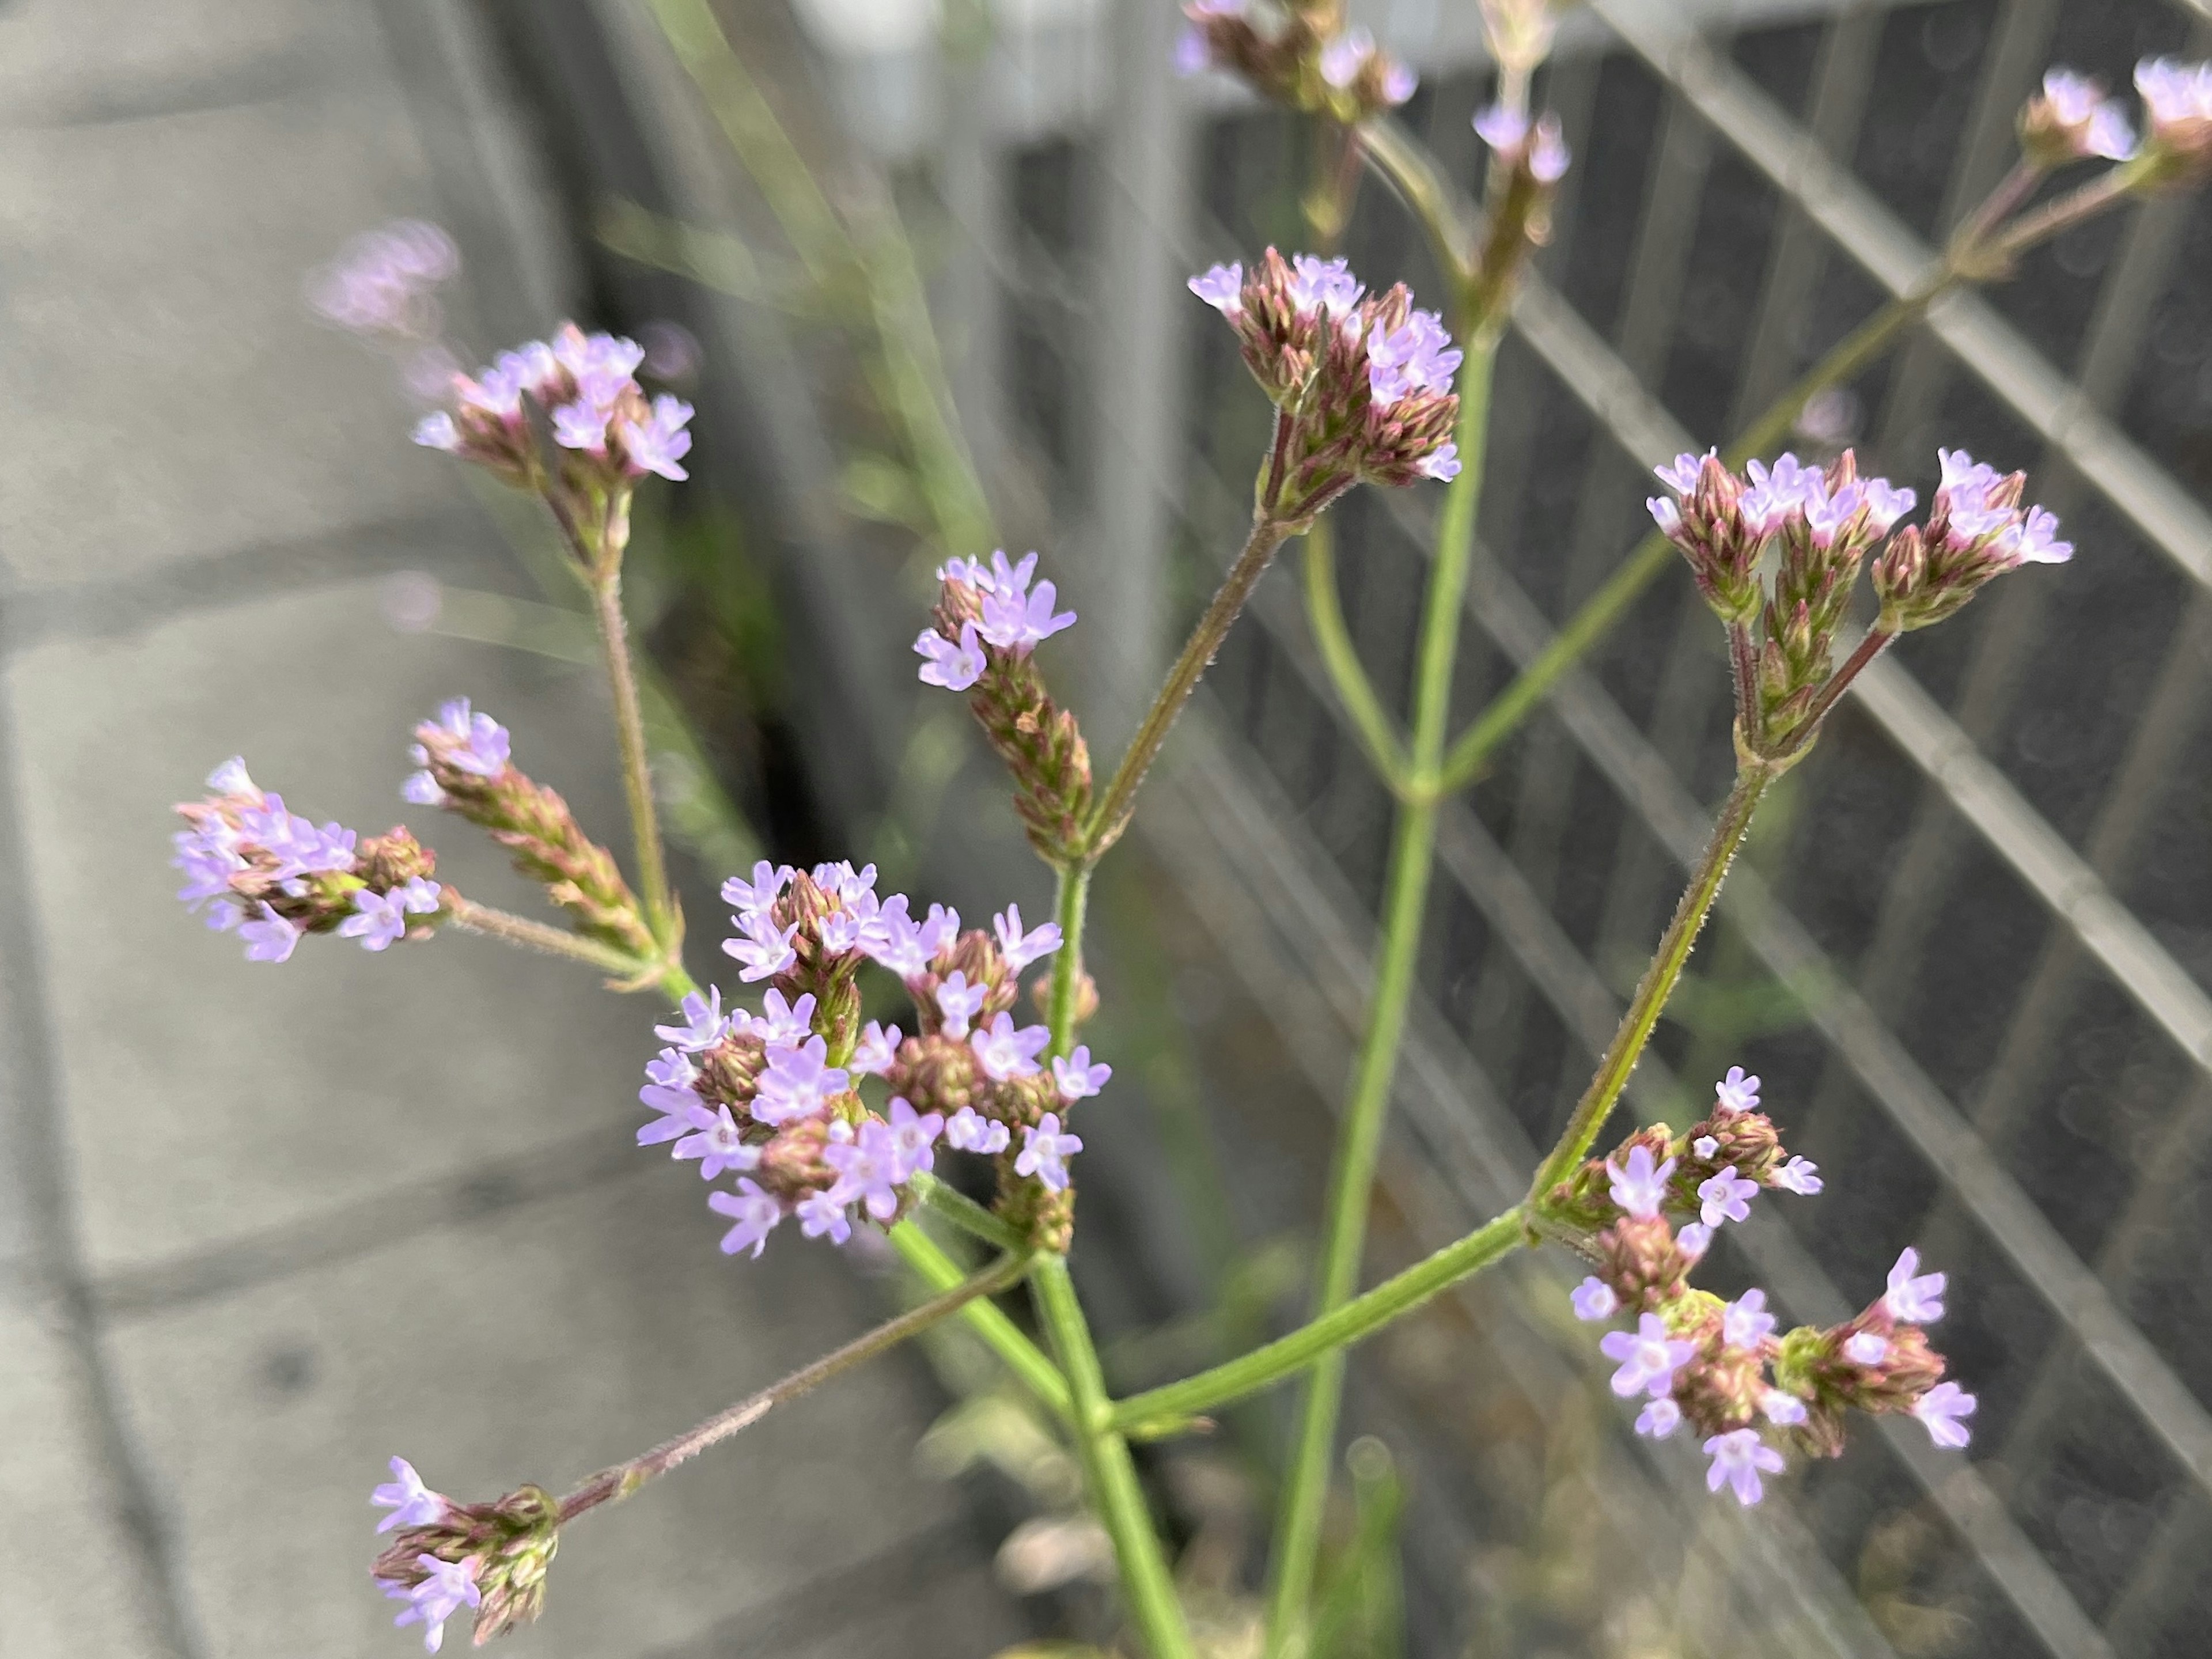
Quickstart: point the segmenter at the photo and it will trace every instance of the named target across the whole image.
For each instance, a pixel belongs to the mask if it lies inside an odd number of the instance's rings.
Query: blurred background
[[[630,1106],[655,1009],[566,966],[459,938],[386,956],[306,948],[280,970],[203,933],[169,898],[168,803],[241,749],[296,807],[380,830],[398,812],[408,729],[465,692],[514,727],[517,758],[619,846],[611,730],[587,635],[530,514],[408,442],[424,343],[363,343],[318,319],[306,298],[349,239],[399,216],[447,228],[464,262],[434,330],[465,362],[574,316],[648,345],[648,374],[700,405],[692,482],[647,493],[637,541],[634,620],[646,632],[656,776],[684,851],[695,969],[714,959],[715,884],[755,857],[874,859],[888,886],[981,914],[1047,895],[958,699],[920,694],[908,646],[946,553],[1037,547],[1085,624],[1053,647],[1095,753],[1111,754],[1240,537],[1265,427],[1226,331],[1182,289],[1197,269],[1300,237],[1313,136],[1216,76],[1170,74],[1165,0],[12,0],[0,10],[0,1655],[226,1659],[403,1651],[365,1575],[385,1459],[404,1453],[434,1486],[489,1497],[526,1478],[564,1486],[791,1368],[882,1316],[904,1293],[883,1260],[780,1238],[761,1263],[730,1263],[684,1171],[635,1152]],[[1925,493],[1938,441],[2026,468],[2081,549],[2072,564],[2002,584],[1846,704],[1741,866],[1630,1103],[1678,1125],[1733,1062],[1766,1079],[1766,1105],[1828,1189],[1724,1233],[1706,1275],[1729,1293],[1756,1280],[1792,1319],[1829,1321],[1869,1300],[1907,1242],[1951,1273],[1942,1346],[1981,1398],[1968,1455],[1932,1453],[1917,1425],[1784,1481],[1747,1517],[1705,1493],[1692,1449],[1635,1441],[1565,1305],[1570,1273],[1533,1256],[1471,1284],[1362,1351],[1324,1578],[1332,1655],[2196,1656],[2212,1613],[2212,208],[2179,195],[2097,220],[1948,303],[1893,359],[1820,401],[1798,448],[1856,445]],[[1471,713],[1613,569],[1644,529],[1644,467],[1722,440],[1895,291],[2012,159],[2012,115],[2049,63],[2122,82],[2146,54],[2212,52],[2212,22],[2176,0],[1607,0],[1568,12],[1541,96],[1576,155],[1502,364],[1462,708]],[[1341,724],[1279,572],[1232,637],[1093,904],[1103,1007],[1090,1033],[1117,1077],[1087,1116],[1079,1267],[1121,1389],[1207,1364],[1296,1317],[1330,1129],[1358,1024],[1389,799]],[[985,1360],[952,1337],[846,1380],[576,1530],[518,1656],[982,1655],[1115,1633],[1095,1533],[1062,1452]],[[1414,1033],[1370,1256],[1379,1276],[1515,1197],[1578,1090],[1693,855],[1729,764],[1719,640],[1670,574],[1447,816]],[[1145,1455],[1215,1651],[1241,1654],[1285,1399]],[[1401,690],[1433,491],[1355,495],[1335,514],[1346,602],[1364,654],[1394,702]],[[1404,115],[1463,186],[1476,179],[1480,30],[1467,0],[1352,9],[1422,72]],[[1371,184],[1346,242],[1355,270],[1437,289],[1419,239]],[[451,822],[416,824],[471,893],[533,902]]]

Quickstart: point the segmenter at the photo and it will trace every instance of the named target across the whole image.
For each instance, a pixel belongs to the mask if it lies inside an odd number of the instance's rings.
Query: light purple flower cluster
[[[1763,1478],[1784,1468],[1783,1452],[1768,1437],[1814,1456],[1839,1453],[1848,1411],[1912,1413],[1941,1447],[1965,1446],[1975,1398],[1941,1378],[1945,1362],[1928,1347],[1922,1327],[1943,1316],[1944,1275],[1921,1273],[1918,1253],[1906,1249],[1891,1271],[1884,1295],[1854,1320],[1829,1330],[1805,1327],[1779,1335],[1764,1291],[1753,1288],[1730,1303],[1690,1286],[1688,1276],[1720,1226],[1747,1218],[1749,1200],[1766,1187],[1814,1194],[1822,1187],[1814,1165],[1801,1157],[1784,1158],[1771,1122],[1758,1111],[1759,1080],[1737,1067],[1717,1088],[1713,1114],[1677,1140],[1658,1129],[1640,1132],[1608,1159],[1593,1162],[1555,1194],[1553,1208],[1589,1230],[1589,1253],[1600,1267],[1570,1294],[1573,1315],[1588,1322],[1632,1315],[1635,1328],[1607,1333],[1600,1349],[1615,1365],[1610,1388],[1623,1399],[1641,1398],[1636,1431],[1664,1439],[1686,1421],[1703,1435],[1711,1489],[1730,1488],[1742,1504],[1759,1501]],[[1698,1214],[1674,1231],[1668,1212]]]
[[[542,475],[528,405],[544,411],[556,448],[566,453],[570,464],[592,469],[608,481],[634,480],[651,472],[677,481],[688,476],[680,461],[690,452],[692,406],[666,393],[647,401],[635,376],[645,353],[636,342],[605,333],[587,333],[567,322],[549,342],[532,341],[504,353],[475,376],[453,376],[454,407],[425,416],[414,430],[415,441],[479,463],[515,483],[530,483]]]
[[[416,926],[409,919],[434,917],[443,907],[441,886],[429,877],[434,861],[403,829],[364,842],[355,831],[332,822],[321,824],[289,811],[281,795],[264,793],[253,783],[240,757],[232,757],[208,775],[210,798],[176,807],[188,826],[173,836],[173,863],[186,878],[177,896],[216,931],[237,931],[249,961],[280,963],[289,960],[302,935],[313,931],[359,939],[368,951],[381,951]]]
[[[2106,94],[2100,82],[2061,67],[2047,71],[2039,94],[2029,100],[2021,111],[2018,127],[2024,153],[2039,166],[2055,167],[2071,161],[2094,158],[2125,162],[2136,153],[2136,139],[2125,113]]]
[[[1410,67],[1380,52],[1374,37],[1367,28],[1355,25],[1324,44],[1316,62],[1322,82],[1339,93],[1355,94],[1364,77],[1372,77],[1376,102],[1394,108],[1409,100],[1418,85],[1418,76]]]
[[[506,769],[511,758],[511,734],[489,714],[473,710],[467,697],[451,699],[440,707],[432,735],[450,738],[451,743],[441,744],[441,756],[454,767],[477,778],[497,780]],[[418,769],[402,785],[403,798],[413,804],[429,805],[445,805],[447,793],[428,769],[432,758],[423,741],[410,746],[410,757]]]
[[[1526,165],[1531,177],[1540,184],[1554,185],[1565,175],[1572,158],[1557,115],[1547,113],[1532,121],[1526,111],[1496,103],[1480,110],[1472,119],[1475,132],[1507,167]]]
[[[957,641],[932,628],[919,633],[913,649],[925,659],[918,672],[922,682],[957,691],[969,690],[981,678],[990,662],[985,645],[1014,658],[1025,657],[1040,643],[1077,622],[1073,611],[1057,611],[1057,588],[1049,579],[1030,584],[1039,557],[1034,551],[1011,563],[1003,550],[994,551],[990,562],[956,557],[937,570],[939,582],[960,582],[980,597],[981,619],[962,623]]]
[[[938,904],[917,919],[907,895],[878,896],[875,867],[829,863],[805,872],[763,862],[723,885],[738,934],[725,945],[750,981],[772,980],[758,1012],[725,1008],[719,988],[687,997],[674,1020],[654,1028],[666,1045],[649,1065],[639,1099],[659,1115],[636,1132],[640,1146],[669,1145],[674,1158],[696,1161],[708,1181],[736,1175],[735,1190],[710,1193],[708,1207],[729,1221],[723,1251],[758,1255],[785,1218],[795,1215],[804,1235],[846,1243],[861,1216],[882,1224],[896,1219],[915,1175],[933,1170],[937,1144],[991,1157],[1008,1151],[1017,1127],[1024,1139],[1010,1171],[1055,1194],[1067,1188],[1067,1160],[1083,1143],[1062,1127],[1062,1112],[1103,1087],[1112,1073],[1082,1048],[1044,1064],[1049,1034],[1042,1025],[1018,1026],[1011,1012],[1022,972],[1061,947],[1057,923],[1026,928],[1018,905],[994,916],[992,932],[963,931],[958,913]],[[915,1036],[871,1019],[862,1026],[855,971],[867,960],[902,979],[919,1018]],[[881,1078],[890,1095],[880,1115],[861,1099],[860,1085]]]
[[[2212,155],[2212,62],[2185,63],[2170,57],[2142,60],[2135,70],[2135,85],[2142,100],[2150,143],[2188,167],[2203,166]]]
[[[1261,94],[1306,112],[1323,113],[1351,124],[1407,102],[1418,87],[1418,76],[1409,66],[1379,48],[1370,30],[1359,26],[1343,27],[1340,12],[1332,16],[1326,8],[1284,7],[1265,28],[1245,0],[1185,0],[1183,28],[1173,46],[1172,65],[1182,76],[1217,68],[1239,73]]]
[[[439,226],[421,221],[400,219],[363,234],[349,244],[331,264],[317,270],[309,279],[308,301],[313,308],[329,321],[356,333],[420,342],[435,338],[441,324],[434,291],[459,272],[459,253],[449,235]]]

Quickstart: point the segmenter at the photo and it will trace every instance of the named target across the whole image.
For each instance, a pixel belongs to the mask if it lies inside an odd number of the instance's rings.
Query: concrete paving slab
[[[119,639],[49,641],[9,664],[24,842],[46,986],[60,1088],[79,1179],[88,1270],[97,1279],[304,1221],[600,1127],[618,1141],[641,1116],[634,1097],[659,1003],[604,992],[592,970],[456,933],[372,955],[337,938],[307,939],[284,965],[246,963],[234,939],[207,932],[176,903],[166,854],[173,800],[197,797],[206,769],[236,751],[295,808],[374,834],[404,820],[441,854],[441,871],[478,899],[555,917],[481,835],[457,819],[398,799],[409,727],[447,696],[464,692],[514,726],[517,761],[562,787],[593,832],[624,846],[610,722],[590,679],[516,653],[390,631],[371,583],[189,614]]]
[[[123,1323],[112,1338],[122,1390],[185,1544],[181,1568],[210,1652],[229,1659],[291,1659],[403,1652],[364,1571],[374,1543],[368,1492],[394,1452],[406,1454],[431,1484],[457,1497],[492,1497],[527,1479],[556,1489],[676,1431],[861,1330],[889,1311],[846,1255],[812,1241],[780,1236],[760,1263],[721,1257],[697,1177],[664,1162],[648,1174],[465,1228],[442,1228],[216,1303],[197,1302]],[[576,1524],[556,1561],[545,1620],[505,1646],[518,1659],[615,1659],[683,1646],[814,1580],[835,1577],[911,1540],[963,1530],[954,1491],[914,1472],[911,1449],[927,1416],[918,1358],[907,1353],[842,1377],[620,1505]],[[988,1651],[927,1641],[910,1652]]]
[[[100,1655],[102,1659],[164,1659],[139,1597],[140,1580],[108,1477],[84,1418],[82,1378],[62,1337],[31,1308],[0,1299],[0,1559],[9,1563],[0,1601],[0,1659],[53,1659],[60,1654]]]
[[[44,583],[127,574],[246,544],[309,536],[461,499],[453,469],[424,466],[388,363],[308,314],[302,296],[305,275],[358,232],[399,215],[436,216],[430,171],[397,89],[372,81],[262,102],[157,118],[11,132],[0,161],[0,379],[32,394],[0,402],[0,495],[11,504],[0,562],[19,581]]]

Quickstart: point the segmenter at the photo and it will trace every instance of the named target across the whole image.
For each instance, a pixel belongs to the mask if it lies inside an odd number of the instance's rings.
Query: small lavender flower
[[[716,1114],[709,1115],[702,1106],[695,1109],[694,1121],[701,1123],[696,1131],[677,1141],[672,1155],[678,1160],[701,1159],[702,1178],[714,1181],[727,1171],[748,1172],[759,1165],[762,1155],[759,1148],[744,1144],[741,1127],[734,1121],[730,1106],[722,1104]]]
[[[2212,64],[2185,64],[2170,57],[2141,61],[2135,72],[2135,85],[2142,100],[2151,142],[2164,149],[2199,161],[2212,129]]]
[[[1716,1099],[1718,1105],[1729,1112],[1741,1113],[1756,1110],[1759,1105],[1761,1080],[1758,1076],[1747,1074],[1742,1066],[1730,1066],[1724,1079],[1716,1085]]]
[[[1700,1221],[1688,1224],[1680,1228],[1675,1237],[1676,1248],[1687,1261],[1693,1265],[1701,1259],[1710,1248],[1714,1230]]]
[[[411,441],[419,446],[450,452],[458,452],[462,443],[461,435],[450,413],[444,410],[437,410],[420,417],[410,432]]]
[[[910,1176],[892,1128],[879,1119],[871,1118],[862,1124],[852,1143],[831,1143],[823,1150],[823,1161],[838,1174],[838,1181],[825,1197],[842,1208],[860,1202],[878,1221],[887,1221],[896,1213],[899,1201],[898,1187]]]
[[[1055,613],[1056,587],[1051,580],[1040,580],[1033,592],[1000,581],[994,591],[983,596],[981,620],[975,629],[983,640],[994,646],[1024,655],[1048,637],[1073,625],[1078,618],[1073,611]],[[1036,556],[1032,553],[1023,564],[1025,570]]]
[[[981,1066],[994,1081],[1003,1083],[1037,1074],[1041,1068],[1036,1057],[1050,1041],[1050,1030],[1041,1025],[1016,1029],[1010,1014],[1001,1011],[988,1030],[976,1030],[969,1039]]]
[[[1373,34],[1364,27],[1354,26],[1324,44],[1317,61],[1321,77],[1328,85],[1340,91],[1349,89],[1376,49]]]
[[[734,1255],[750,1247],[753,1258],[759,1258],[767,1238],[784,1216],[781,1204],[749,1178],[740,1177],[735,1194],[719,1191],[708,1194],[708,1208],[736,1222],[720,1241],[720,1248],[725,1255]]]
[[[1888,1273],[1886,1302],[1890,1316],[1899,1322],[1919,1325],[1941,1320],[1945,1311],[1942,1297],[1948,1277],[1942,1273],[1918,1276],[1919,1257],[1917,1249],[1907,1246]]]
[[[1818,1165],[1802,1156],[1793,1156],[1783,1165],[1770,1174],[1769,1180],[1773,1186],[1803,1195],[1814,1195],[1823,1190],[1824,1183],[1817,1173]]]
[[[1546,185],[1557,183],[1571,164],[1571,154],[1557,117],[1547,113],[1532,124],[1526,112],[1496,103],[1476,112],[1473,123],[1476,133],[1505,164],[1518,164],[1525,155],[1531,177]]]
[[[1763,1496],[1761,1473],[1779,1473],[1786,1465],[1781,1455],[1765,1444],[1755,1429],[1743,1428],[1711,1437],[1705,1443],[1704,1450],[1714,1460],[1706,1477],[1709,1491],[1717,1492],[1724,1484],[1731,1486],[1740,1504],[1747,1507],[1759,1503]]]
[[[981,983],[969,985],[963,971],[956,969],[939,985],[934,996],[942,1018],[944,1035],[957,1040],[968,1036],[969,1025],[988,994],[988,987]]]
[[[802,1235],[809,1238],[828,1236],[833,1244],[842,1245],[849,1240],[853,1230],[846,1206],[835,1197],[833,1189],[814,1192],[798,1205],[795,1212],[800,1220]]]
[[[1912,1414],[1926,1426],[1936,1447],[1948,1449],[1964,1449],[1972,1437],[1963,1420],[1975,1413],[1978,1404],[1977,1397],[1962,1390],[1954,1382],[1942,1382],[1928,1391],[1911,1407]]]
[[[1782,1389],[1768,1389],[1760,1397],[1760,1410],[1769,1421],[1780,1427],[1796,1426],[1804,1423],[1808,1414],[1805,1402],[1797,1396]]]
[[[1680,1424],[1681,1413],[1680,1407],[1671,1397],[1663,1395],[1648,1401],[1635,1420],[1634,1430],[1637,1434],[1656,1439],[1668,1438]]]
[[[614,413],[612,407],[580,399],[556,407],[551,414],[554,441],[562,447],[599,456],[605,453],[608,428]]]
[[[636,1144],[642,1146],[661,1144],[705,1128],[714,1121],[696,1093],[686,1085],[647,1084],[638,1092],[641,1102],[662,1115],[636,1129]]]
[[[889,1132],[896,1164],[896,1181],[904,1183],[915,1173],[933,1170],[934,1144],[945,1125],[941,1113],[919,1114],[903,1097],[893,1097],[889,1103]]]
[[[1234,318],[1243,308],[1242,296],[1243,269],[1240,262],[1214,264],[1205,272],[1188,279],[1188,287],[1195,295],[1228,317]]]
[[[1068,1057],[1053,1059],[1052,1069],[1057,1090],[1062,1099],[1070,1103],[1097,1095],[1112,1076],[1112,1067],[1103,1062],[1092,1064],[1087,1045],[1078,1045]]]
[[[927,659],[917,672],[921,682],[962,692],[972,687],[981,678],[988,664],[974,622],[963,622],[957,644],[945,639],[933,629],[924,629],[916,637],[914,650]]]
[[[1731,1347],[1753,1350],[1772,1332],[1778,1322],[1774,1315],[1765,1310],[1765,1293],[1762,1289],[1752,1288],[1736,1301],[1724,1305],[1723,1318],[1723,1341]]]
[[[1062,931],[1056,922],[1047,922],[1024,934],[1018,905],[1010,903],[1006,910],[993,917],[1001,956],[1010,972],[1018,975],[1035,962],[1058,950],[1062,943]]]
[[[1612,1288],[1602,1280],[1593,1275],[1585,1278],[1571,1293],[1571,1303],[1576,1317],[1585,1322],[1597,1322],[1610,1318],[1619,1309],[1619,1298]]]
[[[406,884],[380,894],[368,889],[358,890],[354,896],[356,913],[342,921],[336,930],[341,937],[358,938],[366,950],[379,953],[406,934],[409,913],[427,914],[438,908],[439,884],[417,877]]]
[[[1048,1191],[1064,1191],[1070,1182],[1065,1160],[1083,1149],[1084,1143],[1079,1136],[1062,1133],[1059,1115],[1047,1112],[1036,1126],[1024,1126],[1024,1145],[1015,1163],[1016,1174],[1036,1177]]]
[[[752,1031],[770,1047],[803,1045],[812,1033],[811,1022],[817,1006],[812,994],[802,994],[795,1003],[787,1003],[781,992],[772,988],[764,996],[762,1013],[752,1021]]]
[[[749,984],[787,971],[797,960],[793,941],[798,932],[798,924],[779,928],[767,912],[753,912],[737,918],[741,928],[741,935],[725,939],[721,949],[741,963],[740,980]]]
[[[1863,1331],[1848,1337],[1843,1345],[1843,1353],[1852,1364],[1869,1368],[1881,1364],[1889,1353],[1891,1345],[1887,1338],[1875,1332]]]
[[[885,901],[860,938],[860,948],[878,964],[905,979],[924,973],[936,949],[933,936],[926,936],[924,927],[911,921],[908,902],[903,895]]]
[[[1670,1392],[1674,1373],[1696,1356],[1698,1344],[1674,1337],[1661,1316],[1648,1312],[1641,1314],[1637,1332],[1610,1332],[1600,1341],[1601,1353],[1620,1364],[1609,1383],[1616,1395],[1626,1398],[1643,1391],[1656,1399]]]
[[[963,1106],[947,1121],[943,1134],[948,1146],[988,1156],[1003,1152],[1011,1142],[1010,1130],[1005,1123],[985,1118],[971,1107]]]
[[[473,1556],[454,1564],[425,1553],[417,1556],[416,1565],[428,1575],[414,1587],[386,1586],[387,1598],[406,1601],[410,1604],[394,1620],[395,1627],[419,1621],[424,1626],[424,1650],[434,1654],[441,1650],[445,1622],[463,1607],[479,1607],[483,1597],[475,1579],[479,1559]]]
[[[1692,1150],[1694,1155],[1700,1159],[1711,1160],[1717,1154],[1719,1143],[1715,1137],[1708,1135],[1698,1138],[1692,1142]]]
[[[696,992],[685,994],[679,1009],[683,1023],[654,1026],[654,1034],[685,1054],[702,1052],[714,1046],[726,1035],[730,1021],[721,1008],[719,988],[710,986],[704,996]]]
[[[265,901],[260,904],[258,916],[238,922],[238,933],[246,944],[246,957],[247,961],[280,963],[289,960],[303,931],[277,914]]]
[[[1676,1164],[1671,1158],[1655,1166],[1650,1148],[1640,1143],[1630,1147],[1625,1167],[1607,1163],[1611,1195],[1617,1205],[1630,1217],[1648,1221],[1657,1217],[1667,1196],[1667,1182]]]
[[[1364,286],[1349,271],[1347,260],[1341,257],[1324,261],[1316,256],[1301,254],[1292,258],[1289,296],[1300,316],[1310,318],[1323,310],[1340,319],[1352,311],[1364,292]]]
[[[770,1046],[766,1052],[767,1064],[758,1077],[757,1094],[751,1106],[752,1116],[763,1122],[775,1127],[795,1119],[821,1115],[831,1100],[847,1091],[850,1083],[846,1070],[827,1066],[825,1039],[813,1035],[801,1046]]]
[[[1376,403],[1388,406],[1420,391],[1449,392],[1464,355],[1452,345],[1440,317],[1433,312],[1413,310],[1401,326],[1385,333],[1369,335],[1368,353],[1370,393]]]
[[[1455,441],[1449,440],[1416,464],[1416,471],[1432,480],[1448,483],[1456,477],[1461,469]]]
[[[763,860],[755,865],[750,880],[732,876],[723,883],[720,896],[742,915],[765,911],[772,906],[790,882],[794,872],[790,866],[775,866]]]
[[[1708,1228],[1716,1228],[1724,1221],[1743,1222],[1749,1216],[1748,1200],[1760,1190],[1758,1183],[1739,1175],[1734,1169],[1724,1169],[1700,1184],[1697,1189],[1701,1203],[1701,1220]]]
[[[649,418],[643,423],[625,418],[621,428],[623,452],[630,467],[637,473],[653,473],[674,481],[684,480],[689,475],[679,463],[693,445],[691,435],[684,428],[695,411],[691,405],[665,392],[654,398]]]
[[[866,1026],[848,1064],[848,1069],[855,1075],[882,1075],[892,1067],[902,1038],[900,1028],[894,1024],[886,1029],[877,1021],[870,1021]]]
[[[959,913],[956,909],[933,902],[926,918],[920,927],[921,942],[930,956],[933,957],[956,942],[961,931]]]
[[[427,1487],[408,1461],[395,1455],[388,1464],[395,1478],[392,1482],[378,1485],[372,1492],[370,1503],[392,1510],[378,1522],[376,1529],[380,1534],[398,1527],[428,1525],[440,1521],[450,1505],[447,1498]]]
[[[1408,65],[1394,58],[1388,61],[1382,74],[1380,90],[1383,103],[1389,107],[1401,106],[1411,99],[1419,84],[1417,73]]]
[[[451,699],[440,707],[436,723],[459,742],[451,752],[452,763],[460,769],[489,779],[497,779],[508,765],[511,751],[511,733],[492,716],[472,709],[467,697]]]

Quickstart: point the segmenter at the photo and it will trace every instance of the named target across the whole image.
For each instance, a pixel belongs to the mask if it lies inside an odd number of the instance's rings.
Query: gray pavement
[[[451,468],[410,446],[387,365],[303,314],[301,276],[356,232],[400,213],[443,219],[484,284],[462,295],[459,320],[482,342],[542,325],[560,248],[528,240],[542,210],[486,156],[515,153],[459,9],[427,0],[15,0],[0,17],[0,1659],[316,1659],[409,1651],[364,1574],[374,1541],[367,1492],[396,1451],[456,1495],[491,1496],[527,1479],[557,1486],[678,1429],[879,1317],[887,1293],[831,1251],[783,1238],[760,1265],[726,1261],[696,1177],[629,1146],[653,1005],[606,995],[587,972],[457,936],[372,957],[340,940],[311,940],[283,967],[246,964],[173,901],[167,808],[234,750],[298,807],[374,832],[408,815],[473,896],[532,905],[492,850],[397,798],[407,728],[446,695],[465,692],[513,725],[518,759],[567,792],[587,824],[620,841],[605,703],[588,680],[526,657],[388,627],[379,583],[396,568],[521,591],[511,561]],[[983,1570],[990,1542],[951,1490],[913,1472],[909,1450],[935,1400],[911,1355],[839,1382],[565,1540],[544,1623],[506,1644],[516,1656],[988,1655],[1024,1632]]]

